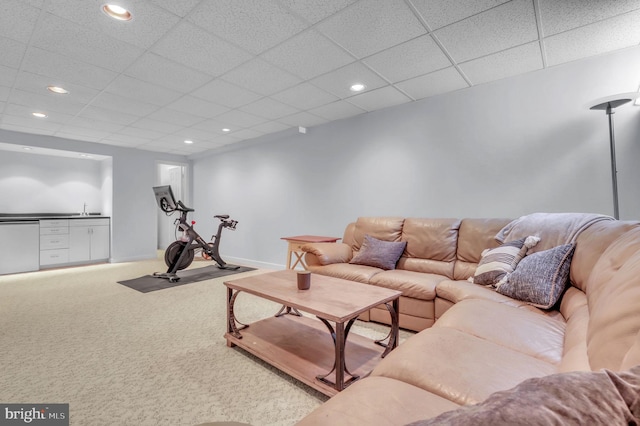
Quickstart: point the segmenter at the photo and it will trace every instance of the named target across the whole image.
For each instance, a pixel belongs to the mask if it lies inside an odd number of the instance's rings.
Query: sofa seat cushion
[[[314,273],[330,276],[347,280],[355,281],[363,283],[369,283],[369,282],[373,276],[383,271],[382,269],[369,266],[344,263],[336,263],[338,264],[322,265],[308,265],[307,269]]]
[[[508,389],[529,378],[552,374],[557,372],[556,366],[547,362],[455,329],[444,327],[437,327],[422,331],[404,342],[383,359],[372,372],[371,376],[382,376],[406,382],[461,405],[475,404],[484,400],[494,392]]]
[[[453,303],[457,303],[463,300],[470,299],[483,299],[506,304],[510,306],[525,308],[535,311],[541,312],[540,310],[522,301],[519,301],[498,293],[492,288],[482,286],[465,281],[444,280],[436,285],[436,292],[438,297],[449,301]]]
[[[435,274],[410,271],[397,269],[382,272],[375,275],[370,279],[370,284],[395,290],[402,291],[403,296],[411,297],[416,299],[429,300],[433,300],[436,296],[436,285],[440,282],[449,279],[445,276]]]
[[[311,425],[331,425],[352,426],[371,425],[400,425],[435,416],[459,408],[457,404],[404,382],[382,377],[369,377],[356,382],[332,398],[299,422],[298,426]]]
[[[565,325],[564,321],[529,311],[512,307],[504,304],[482,299],[468,299],[454,305],[435,323],[434,327],[443,327],[452,328],[492,342],[550,363],[558,365],[562,359],[564,343]]]
[[[598,372],[574,372],[529,379],[512,389],[495,393],[482,403],[472,406],[463,407],[424,421],[411,423],[411,426],[444,425],[540,425],[634,425],[640,423],[640,405],[638,401],[638,392],[640,388],[640,366],[618,373],[605,370]]]

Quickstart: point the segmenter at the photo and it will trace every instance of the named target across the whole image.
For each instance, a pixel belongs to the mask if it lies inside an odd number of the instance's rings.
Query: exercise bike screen
[[[170,185],[161,186],[153,187],[154,192],[158,205],[163,211],[167,212],[171,212],[177,209],[177,204]]]

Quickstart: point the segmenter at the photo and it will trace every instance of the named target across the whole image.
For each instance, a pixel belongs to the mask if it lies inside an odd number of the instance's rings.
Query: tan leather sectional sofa
[[[499,246],[494,236],[508,225],[514,233],[531,234],[531,228],[506,219],[361,218],[346,227],[343,243],[308,245],[306,259],[309,269],[313,272],[401,290],[400,326],[420,332],[405,341],[378,364],[371,375],[355,383],[303,419],[301,425],[329,424],[352,425],[375,424],[405,424],[431,418],[445,412],[484,401],[497,392],[513,388],[527,379],[560,377],[571,372],[595,372],[605,368],[615,372],[629,369],[640,364],[640,223],[611,220],[586,220],[580,215],[577,221],[567,215],[549,215],[543,223],[532,222],[542,241],[534,248],[539,252],[556,246],[570,238],[575,245],[570,272],[570,284],[553,309],[542,310],[468,281],[474,272],[484,249]],[[365,234],[386,241],[408,241],[395,270],[387,270],[348,263],[362,243]],[[370,319],[388,323],[389,313],[378,308],[370,312]],[[563,394],[574,395],[580,389],[567,389]]]

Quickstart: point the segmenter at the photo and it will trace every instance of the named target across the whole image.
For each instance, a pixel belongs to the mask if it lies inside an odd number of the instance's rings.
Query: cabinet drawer
[[[109,218],[96,218],[94,219],[73,219],[69,221],[69,227],[78,227],[107,226],[111,223]]]
[[[68,263],[69,260],[68,249],[59,249],[55,250],[46,250],[40,251],[40,266],[46,265],[50,265]]]
[[[68,234],[69,230],[68,226],[60,227],[49,227],[43,228],[41,225],[40,230],[40,235],[53,235]]]
[[[44,250],[59,249],[64,248],[64,249],[68,248],[69,240],[69,234],[62,234],[58,235],[40,235],[40,250]]]
[[[40,222],[40,227],[43,228],[43,227],[48,228],[68,227],[69,225],[69,220],[67,219],[42,219],[38,222]]]

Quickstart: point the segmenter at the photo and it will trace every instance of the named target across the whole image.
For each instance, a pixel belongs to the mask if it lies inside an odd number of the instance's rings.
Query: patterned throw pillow
[[[528,249],[535,246],[540,240],[538,237],[531,236],[518,240],[506,243],[494,249],[487,249],[483,251],[482,257],[471,281],[476,284],[491,286],[496,286],[502,283],[506,278],[509,273],[513,272],[518,264],[525,256]]]
[[[387,270],[395,269],[396,264],[403,252],[406,246],[406,242],[392,242],[380,240],[365,234],[362,246],[357,254],[355,254],[353,258],[349,263],[376,267]]]
[[[531,254],[521,261],[514,272],[508,276],[506,282],[498,286],[497,291],[502,294],[528,303],[539,308],[548,309],[554,306],[560,297],[569,279],[571,261],[575,248],[575,243],[555,247],[551,249]]]

